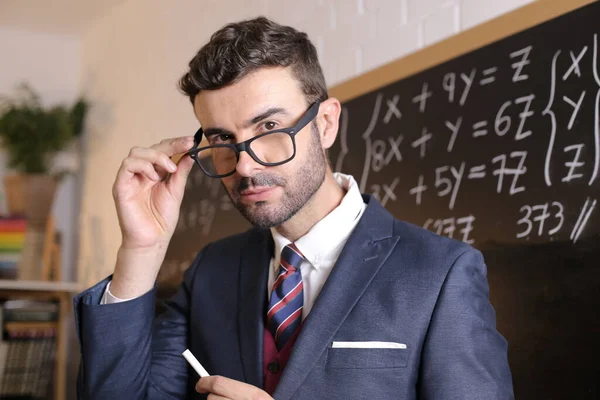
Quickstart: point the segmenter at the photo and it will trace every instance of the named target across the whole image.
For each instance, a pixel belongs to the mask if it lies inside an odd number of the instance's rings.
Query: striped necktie
[[[273,285],[269,305],[266,322],[269,330],[273,336],[278,350],[283,349],[288,341],[300,327],[302,318],[303,300],[303,286],[300,268],[301,263],[304,258],[295,245],[292,243],[284,247],[282,251],[278,275]]]

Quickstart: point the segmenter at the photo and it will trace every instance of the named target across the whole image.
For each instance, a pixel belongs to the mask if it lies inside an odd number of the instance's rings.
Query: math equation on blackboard
[[[550,43],[513,46],[505,43],[490,47],[405,79],[343,104],[338,143],[332,163],[337,171],[350,170],[359,183],[361,191],[372,195],[397,216],[440,234],[470,243],[480,240],[497,240],[506,242],[559,240],[577,242],[589,229],[597,212],[600,178],[600,67],[598,63],[598,34],[582,38],[581,44],[555,48]]]

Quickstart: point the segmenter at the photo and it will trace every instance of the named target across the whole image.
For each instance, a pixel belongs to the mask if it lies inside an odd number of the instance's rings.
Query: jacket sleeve
[[[418,387],[421,399],[499,400],[514,399],[512,381],[507,356],[507,343],[503,336],[496,330],[495,312],[489,300],[489,288],[486,276],[486,266],[480,252],[470,248],[457,258],[450,269],[442,286],[432,317],[423,348],[420,376]]]
[[[174,296],[165,303],[166,310],[155,319],[156,293],[155,289],[138,298],[120,303],[100,305],[100,301],[110,277],[75,297],[74,301],[75,319],[81,354],[81,362],[77,385],[78,399],[112,399],[116,400],[159,399],[186,399],[193,383],[188,382],[188,368],[185,360],[181,354],[188,346],[188,324],[190,296],[194,274],[202,260],[203,250],[196,258],[190,268],[185,272],[183,281]]]

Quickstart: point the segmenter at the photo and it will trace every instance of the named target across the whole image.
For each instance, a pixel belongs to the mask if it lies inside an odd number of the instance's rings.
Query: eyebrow
[[[285,116],[290,114],[286,109],[279,107],[272,107],[246,121],[243,126],[244,130],[266,119],[275,115],[280,115]],[[204,135],[207,137],[223,134],[233,135],[234,133],[226,129],[222,128],[214,127],[216,128],[209,128],[203,131]]]
[[[274,115],[278,114],[284,116],[289,115],[288,111],[283,108],[277,107],[272,107],[259,114],[248,121],[244,124],[244,128],[249,128],[249,127],[258,123]]]

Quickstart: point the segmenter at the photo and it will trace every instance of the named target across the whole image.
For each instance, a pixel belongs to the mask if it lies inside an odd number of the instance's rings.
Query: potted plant
[[[83,122],[88,106],[84,99],[79,99],[70,107],[59,105],[47,108],[43,107],[36,92],[26,84],[20,84],[15,97],[0,97],[0,145],[8,152],[8,166],[17,172],[6,176],[4,182],[8,209],[11,214],[22,214],[31,220],[44,221],[50,211],[58,178],[57,174],[51,174],[51,166],[55,155],[66,148],[75,138],[79,137],[82,131]]]

